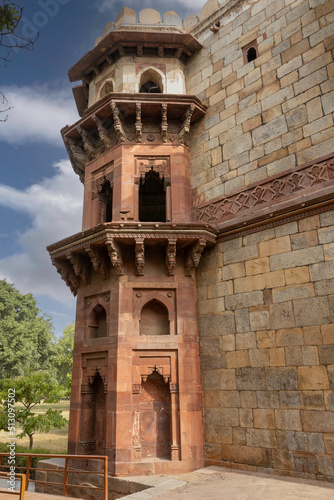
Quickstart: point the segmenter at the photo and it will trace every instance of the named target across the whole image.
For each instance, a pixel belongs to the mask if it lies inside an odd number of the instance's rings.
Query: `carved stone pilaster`
[[[142,140],[142,131],[141,112],[141,103],[136,103],[136,121],[135,125],[136,131],[136,140],[137,142],[141,142]]]
[[[176,244],[177,240],[175,239],[168,239],[168,244],[166,250],[166,263],[167,271],[169,276],[173,276],[174,275],[174,271],[176,264]]]
[[[100,273],[105,279],[108,278],[108,265],[105,256],[101,250],[97,247],[90,245],[85,250],[89,256],[91,260],[93,267],[95,271],[99,271]]]
[[[193,270],[198,267],[202,253],[206,245],[206,240],[204,239],[200,239],[195,243],[193,244],[188,252],[187,252],[185,260],[185,272],[186,276],[192,276],[193,274]]]
[[[165,143],[167,142],[167,133],[168,129],[167,114],[167,104],[163,103],[165,104],[162,104],[162,117],[161,130],[161,134],[162,142]]]
[[[181,130],[180,131],[178,136],[180,144],[184,144],[187,139],[188,135],[190,131],[190,125],[192,116],[195,109],[195,106],[192,104],[188,109],[186,113],[185,114],[184,119]]]
[[[117,136],[121,143],[126,141],[126,136],[123,125],[120,118],[120,113],[118,108],[115,102],[111,102],[111,107],[113,115],[114,125],[115,130],[117,134]]]
[[[122,257],[120,248],[119,246],[113,238],[109,237],[107,237],[106,241],[106,245],[110,259],[111,264],[115,270],[118,276],[122,276],[124,273],[124,262]]]
[[[113,143],[106,128],[103,123],[103,122],[100,117],[99,118],[96,114],[91,117],[96,124],[101,140],[105,146],[109,149],[112,147]]]
[[[145,258],[145,253],[144,240],[142,239],[140,240],[136,240],[135,253],[135,259],[136,275],[139,276],[143,276],[144,274]]]

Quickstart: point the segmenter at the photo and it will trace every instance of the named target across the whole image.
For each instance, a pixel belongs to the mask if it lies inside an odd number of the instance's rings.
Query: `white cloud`
[[[62,140],[60,134],[60,130],[66,123],[71,124],[75,122],[79,119],[70,89],[66,90],[58,89],[52,89],[45,85],[36,85],[32,87],[5,87],[1,89],[6,98],[13,107],[8,113],[9,117],[5,124],[0,124],[0,141],[4,141],[10,144],[40,143],[42,141],[45,143],[53,145],[62,145]]]
[[[69,160],[61,160],[54,165],[56,172],[54,176],[44,180],[39,184],[33,185],[22,191],[0,184],[0,205],[27,214],[31,219],[31,225],[25,232],[19,233],[17,243],[21,250],[16,253],[0,260],[0,277],[14,283],[21,293],[33,293],[33,295],[45,295],[63,303],[68,303],[71,299],[70,293],[53,266],[45,247],[81,230],[81,225],[83,194],[83,188],[77,176],[73,171]]]
[[[207,0],[170,0],[167,7],[165,0],[141,0],[139,3],[138,0],[127,0],[123,2],[125,7],[126,6],[134,9],[138,14],[140,10],[147,8],[152,8],[161,11],[165,12],[171,10],[173,10],[180,15],[182,14],[185,10],[187,14],[194,13],[198,11],[203,7]],[[113,0],[103,0],[102,2],[98,0],[97,6],[100,12],[107,12],[115,9],[115,5],[119,6],[120,2]]]

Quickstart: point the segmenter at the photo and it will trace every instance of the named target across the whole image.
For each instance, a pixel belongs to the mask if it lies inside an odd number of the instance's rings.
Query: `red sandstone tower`
[[[140,13],[138,24],[133,10],[125,8],[117,18],[116,25],[108,24],[102,38],[97,40],[96,46],[71,68],[68,75],[72,82],[82,80],[82,84],[73,89],[81,120],[61,131],[74,169],[84,184],[83,231],[49,247],[51,258],[61,276],[77,298],[77,309],[69,435],[69,454],[108,454],[110,461],[110,473],[117,475],[185,472],[201,467],[203,463],[202,411],[196,297],[195,271],[204,248],[215,242],[215,235],[208,225],[194,222],[191,197],[187,138],[191,125],[205,115],[206,109],[197,97],[186,94],[184,71],[188,58],[202,46],[198,41],[178,27],[180,19],[173,13],[166,14],[161,25],[156,12],[148,8]]]

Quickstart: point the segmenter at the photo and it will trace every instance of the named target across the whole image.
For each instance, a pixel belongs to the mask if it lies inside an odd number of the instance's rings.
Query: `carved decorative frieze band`
[[[271,178],[256,185],[249,186],[241,191],[229,195],[200,207],[196,211],[196,221],[217,224],[232,220],[239,216],[254,215],[256,209],[268,207],[273,210],[279,203],[293,199],[298,199],[300,204],[301,196],[311,195],[320,189],[331,185],[334,178],[334,154],[303,165],[280,175]]]

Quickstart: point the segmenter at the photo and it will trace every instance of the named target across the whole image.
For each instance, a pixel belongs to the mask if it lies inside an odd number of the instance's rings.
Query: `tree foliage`
[[[0,429],[7,430],[8,426],[8,389],[15,390],[15,395],[16,405],[15,409],[16,413],[15,418],[20,427],[21,432],[16,435],[21,438],[29,436],[29,448],[32,449],[33,445],[33,436],[37,431],[48,433],[53,428],[60,429],[67,425],[68,421],[62,415],[60,410],[55,410],[50,408],[44,413],[39,413],[33,412],[34,407],[41,403],[58,403],[63,395],[63,389],[52,378],[48,372],[31,372],[30,374],[13,379],[5,379],[0,382],[1,391],[0,396],[2,403],[2,408],[0,412]]]
[[[57,375],[56,376],[58,381],[63,387],[67,388],[67,392],[70,391],[73,360],[74,334],[74,323],[67,326],[59,340],[57,341],[56,348],[55,366]]]
[[[31,370],[46,370],[51,373],[55,370],[54,365],[57,354],[56,342],[53,332],[53,326],[51,320],[44,315],[41,315],[34,298],[31,294],[22,295],[13,286],[4,280],[0,280],[0,367],[1,369],[0,378],[13,378],[24,374]]]

